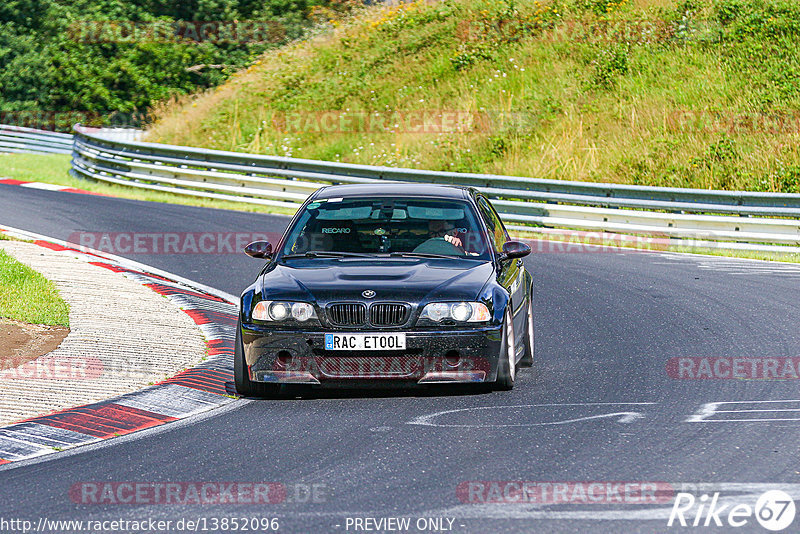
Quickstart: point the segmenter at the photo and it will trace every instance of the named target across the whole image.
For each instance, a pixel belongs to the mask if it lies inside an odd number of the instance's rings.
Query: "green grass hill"
[[[792,0],[445,0],[370,7],[345,20],[333,20],[317,29],[316,36],[267,52],[220,87],[159,108],[148,139],[159,142],[295,157],[438,170],[493,173],[548,178],[684,187],[800,192],[800,105],[800,3]]]

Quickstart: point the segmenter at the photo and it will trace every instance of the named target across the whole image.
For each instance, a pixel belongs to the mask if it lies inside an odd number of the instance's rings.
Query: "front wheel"
[[[280,392],[280,384],[265,384],[251,381],[249,375],[244,355],[243,344],[241,337],[241,324],[239,321],[236,328],[234,358],[234,381],[236,392],[241,396],[245,397],[275,395]]]
[[[236,328],[234,358],[234,380],[236,392],[240,395],[245,397],[255,395],[257,392],[255,385],[249,378],[249,374],[247,371],[247,366],[245,361],[241,335],[241,323],[238,322]]]
[[[499,358],[497,379],[495,383],[495,389],[503,391],[508,391],[513,389],[515,382],[517,365],[516,364],[516,348],[513,324],[509,310],[507,309],[505,314],[503,330],[503,338]]]
[[[521,367],[532,367],[534,363],[534,333],[533,310],[533,301],[532,292],[528,300],[527,311],[526,333],[524,354],[519,363]]]

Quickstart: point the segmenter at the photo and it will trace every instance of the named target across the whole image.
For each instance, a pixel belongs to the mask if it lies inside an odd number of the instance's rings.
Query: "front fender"
[[[480,300],[484,301],[492,312],[492,319],[491,323],[494,325],[503,325],[505,311],[510,299],[510,295],[506,289],[497,283],[491,282],[482,290]]]

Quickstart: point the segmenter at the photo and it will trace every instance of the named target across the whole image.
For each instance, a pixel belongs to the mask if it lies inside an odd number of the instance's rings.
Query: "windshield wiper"
[[[437,258],[452,259],[457,258],[457,256],[437,254],[428,253],[410,252],[393,252],[388,255],[391,257],[408,257],[431,258]]]
[[[283,259],[301,258],[332,257],[330,258],[345,257],[371,257],[371,254],[361,253],[342,252],[328,251],[308,251],[308,252],[297,254],[291,254],[282,256]]]

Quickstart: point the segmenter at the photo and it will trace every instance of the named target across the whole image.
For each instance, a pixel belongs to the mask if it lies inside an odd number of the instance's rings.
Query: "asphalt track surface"
[[[723,496],[757,493],[761,483],[792,490],[800,481],[800,402],[774,403],[754,402],[800,399],[797,380],[691,380],[670,378],[665,366],[674,357],[800,357],[800,274],[796,268],[702,257],[641,253],[535,253],[525,261],[535,280],[536,365],[533,370],[522,370],[513,392],[488,393],[454,388],[421,392],[372,391],[320,392],[286,400],[243,400],[202,417],[67,452],[0,468],[0,518],[100,520],[155,518],[169,520],[234,517],[279,518],[281,532],[354,532],[354,518],[410,517],[413,533],[418,518],[453,518],[451,532],[664,532],[687,529],[666,527],[670,505],[472,503],[458,497],[457,488],[468,481],[599,482],[611,481],[716,484]],[[61,239],[76,231],[132,232],[281,231],[288,218],[47,191],[0,185],[0,223]],[[83,481],[124,482],[248,481],[284,483],[291,494],[285,503],[267,505],[88,505],[71,502],[69,488]],[[257,273],[260,263],[241,254],[201,255],[122,255],[237,295]],[[739,401],[716,409],[736,412],[692,419],[706,404]],[[291,495],[317,484],[317,503]],[[752,518],[738,532],[765,532]],[[733,530],[726,526],[688,529],[711,532]],[[787,530],[800,529],[800,518]]]

